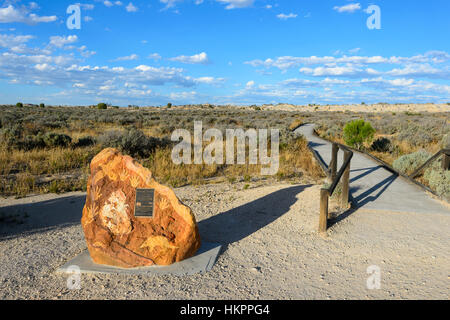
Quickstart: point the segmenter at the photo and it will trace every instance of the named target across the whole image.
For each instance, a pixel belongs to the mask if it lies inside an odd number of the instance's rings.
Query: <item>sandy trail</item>
[[[55,269],[86,248],[82,230],[79,222],[85,194],[49,195],[16,200],[1,200],[0,212],[16,217],[16,222],[1,223],[0,236],[0,299],[250,299],[448,299],[450,285],[450,239],[448,235],[450,215],[438,214],[396,213],[358,210],[330,228],[328,239],[316,235],[320,186],[305,184],[295,185],[268,181],[251,183],[251,188],[244,190],[244,183],[230,184],[226,183],[187,187],[176,189],[177,195],[195,211],[203,239],[224,244],[224,249],[211,272],[188,277],[127,275],[82,275],[81,290],[69,290],[66,285],[67,277],[55,273]],[[370,290],[366,288],[367,269],[372,264],[381,268],[381,290]]]

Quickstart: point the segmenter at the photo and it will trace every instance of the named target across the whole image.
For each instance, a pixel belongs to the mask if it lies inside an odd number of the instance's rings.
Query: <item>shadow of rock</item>
[[[201,236],[204,237],[210,241],[219,242],[224,245],[224,252],[228,245],[241,240],[247,237],[273,222],[283,215],[288,212],[290,208],[297,200],[296,196],[304,190],[313,185],[304,185],[302,186],[295,186],[283,189],[270,194],[256,200],[206,219],[199,222],[199,228]]]
[[[82,211],[85,201],[85,196],[69,196],[61,198],[26,204],[9,206],[0,208],[0,215],[3,219],[0,222],[0,240],[13,238],[23,234],[30,234],[47,231],[59,227],[63,227],[81,224]]]

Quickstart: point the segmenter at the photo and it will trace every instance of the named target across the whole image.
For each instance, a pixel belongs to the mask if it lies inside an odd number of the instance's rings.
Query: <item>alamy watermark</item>
[[[68,7],[66,11],[67,14],[70,14],[66,22],[66,25],[69,30],[77,29],[81,29],[81,10],[80,5],[76,4],[68,6]]]
[[[381,270],[379,266],[376,265],[372,265],[367,268],[366,272],[371,275],[367,278],[366,283],[367,289],[372,290],[376,290],[381,289]]]
[[[66,283],[69,290],[80,290],[81,288],[81,271],[78,265],[72,265],[68,267],[66,273],[70,275],[69,276]]]
[[[377,5],[371,5],[364,11],[368,14],[370,14],[369,18],[367,20],[367,28],[370,30],[378,29],[377,30],[381,29],[381,8]]]
[[[180,142],[172,149],[172,160],[174,164],[216,164],[221,165],[226,163],[228,165],[236,164],[240,165],[249,164],[254,165],[261,164],[261,175],[274,175],[278,172],[279,166],[279,129],[270,129],[270,156],[268,150],[268,129],[248,129],[245,133],[243,129],[225,129],[226,146],[224,149],[224,136],[221,130],[213,128],[206,130],[203,134],[203,125],[201,121],[194,121],[193,153],[194,157],[192,162],[192,137],[190,131],[183,129],[177,129],[172,133],[171,140],[175,142]],[[248,164],[246,160],[247,140],[248,142]],[[203,149],[203,142],[209,142],[209,144]]]

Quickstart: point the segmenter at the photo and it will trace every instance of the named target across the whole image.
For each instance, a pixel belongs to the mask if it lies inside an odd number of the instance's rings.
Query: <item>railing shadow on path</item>
[[[354,182],[376,171],[382,168],[381,166],[377,166],[375,167],[365,168],[363,169],[351,170],[351,172],[364,171],[366,171],[365,172],[357,176],[350,179],[350,183]]]
[[[388,177],[372,187],[356,197],[352,199],[353,203],[354,206],[359,207],[363,206],[370,202],[372,202],[378,199],[396,179],[397,179],[398,175],[392,174],[392,175]],[[375,195],[374,193],[379,189],[380,189]]]
[[[329,220],[329,228],[336,224],[344,220],[350,216],[363,206],[378,199],[396,179],[398,177],[394,174],[395,175],[390,176],[371,188],[356,197],[351,195],[362,188],[357,186],[350,188],[350,201],[352,204],[351,208],[342,213],[335,217]],[[372,194],[379,189],[380,189],[377,194]]]

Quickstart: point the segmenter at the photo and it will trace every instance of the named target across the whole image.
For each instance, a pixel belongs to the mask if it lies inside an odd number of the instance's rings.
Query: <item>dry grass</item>
[[[0,194],[21,196],[31,193],[59,192],[84,189],[90,160],[104,147],[98,138],[106,132],[112,130],[126,132],[132,128],[137,128],[149,137],[168,138],[175,129],[187,129],[192,131],[194,121],[202,119],[204,130],[211,127],[221,130],[231,128],[254,129],[275,128],[282,130],[280,150],[280,167],[277,175],[278,179],[297,179],[304,177],[319,179],[323,173],[308,149],[304,140],[300,139],[295,140],[289,132],[306,122],[319,124],[321,133],[329,132],[327,138],[343,143],[341,136],[343,125],[352,119],[363,118],[373,124],[379,136],[385,136],[396,143],[396,152],[374,154],[389,163],[403,154],[410,153],[424,147],[430,152],[434,152],[443,133],[448,132],[448,113],[424,114],[420,115],[412,114],[366,114],[347,112],[309,112],[264,110],[264,108],[244,108],[188,106],[181,108],[144,108],[136,109],[128,108],[101,110],[78,107],[17,108],[13,106],[0,106]],[[241,180],[248,181],[261,178],[261,165],[173,165],[171,158],[171,148],[162,145],[148,154],[140,155],[139,162],[151,169],[154,175],[160,182],[174,186],[210,182],[216,178],[231,181]],[[28,150],[14,141],[25,142],[28,137],[35,137],[39,134],[55,133],[71,136],[72,145],[67,147],[35,147]],[[88,136],[98,140],[95,145],[81,148],[73,146],[80,139]],[[1,136],[18,127],[21,131],[19,136],[12,139]]]
[[[289,126],[289,130],[291,130],[292,131],[296,129],[300,126],[304,124],[304,122],[303,118],[297,118],[299,119],[295,119]]]
[[[206,165],[187,164],[175,165],[172,161],[171,156],[172,148],[158,148],[151,157],[144,162],[144,165],[150,169],[157,180],[175,187],[191,184],[199,184],[204,183],[211,178],[223,178],[231,182],[240,179],[247,181],[253,178],[262,178],[260,164],[254,165],[247,164],[245,165],[216,165],[218,164]],[[288,145],[280,148],[280,166],[276,176],[280,179],[286,179],[299,178],[305,176],[310,179],[317,180],[324,177],[323,173],[320,167],[316,162],[308,148],[306,140],[302,138],[298,138]],[[248,152],[246,162],[248,163]]]

